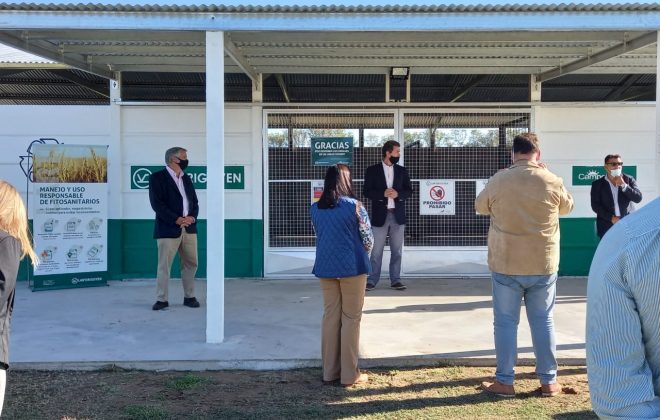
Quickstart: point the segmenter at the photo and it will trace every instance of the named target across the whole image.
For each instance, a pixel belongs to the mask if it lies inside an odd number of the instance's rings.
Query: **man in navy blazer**
[[[638,188],[635,179],[631,176],[622,173],[623,165],[621,157],[617,154],[605,156],[605,165],[606,175],[593,182],[591,189],[591,206],[597,217],[596,222],[597,234],[601,239],[609,229],[622,218],[634,211],[634,205],[631,203],[639,203],[642,199],[642,193]]]
[[[166,167],[162,170],[151,174],[149,182],[149,195],[151,206],[156,214],[154,229],[154,237],[157,241],[158,249],[157,290],[157,300],[151,309],[160,310],[168,307],[168,287],[172,262],[178,251],[181,264],[181,274],[184,292],[184,305],[193,308],[201,306],[194,295],[194,279],[198,265],[197,242],[197,227],[196,223],[199,210],[198,200],[191,179],[184,172],[188,165],[187,149],[179,147],[174,147],[167,150],[165,154]]]
[[[400,276],[402,253],[406,220],[405,209],[405,202],[413,192],[408,172],[405,168],[397,164],[400,156],[400,143],[390,140],[385,143],[382,148],[383,162],[368,167],[365,174],[363,190],[363,195],[372,201],[371,219],[372,230],[374,235],[374,245],[371,255],[371,273],[367,280],[366,290],[369,291],[375,288],[380,278],[382,258],[386,240],[389,234],[391,254],[389,268],[389,275],[392,289],[405,290],[406,286],[401,282]]]

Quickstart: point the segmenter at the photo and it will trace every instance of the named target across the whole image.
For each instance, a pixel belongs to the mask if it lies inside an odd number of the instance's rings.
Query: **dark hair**
[[[539,152],[539,148],[538,144],[539,142],[538,138],[536,134],[531,132],[527,132],[516,135],[513,141],[513,152],[517,154],[529,154],[535,152]]]
[[[613,159],[611,158],[621,159],[621,156],[618,154],[609,154],[605,157],[604,162],[606,165],[608,162],[608,160]]]
[[[187,150],[181,147],[173,147],[169,149],[168,149],[165,154],[165,164],[169,164],[173,156],[177,155],[180,151],[186,151],[187,153]]]
[[[393,151],[395,147],[400,147],[400,143],[396,141],[392,140],[388,140],[382,147],[382,157],[385,158],[387,152],[391,152]]]
[[[352,182],[350,168],[344,164],[337,164],[327,168],[324,180],[324,190],[318,202],[318,208],[323,209],[334,208],[338,199],[341,197],[346,197],[355,198],[352,189]]]

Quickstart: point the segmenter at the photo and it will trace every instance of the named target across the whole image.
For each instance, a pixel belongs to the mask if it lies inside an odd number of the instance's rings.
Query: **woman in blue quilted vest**
[[[338,164],[327,169],[324,181],[324,190],[318,202],[311,206],[311,218],[317,238],[316,255],[313,274],[320,279],[324,302],[324,312],[322,324],[322,352],[323,380],[325,384],[340,384],[347,387],[368,381],[368,376],[360,372],[358,365],[359,335],[367,275],[370,269],[369,254],[373,246],[373,236],[367,212],[360,201],[355,199],[352,189],[352,181],[349,166]]]

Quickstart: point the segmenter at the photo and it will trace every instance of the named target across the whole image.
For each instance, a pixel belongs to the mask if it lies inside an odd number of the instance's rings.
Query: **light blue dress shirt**
[[[599,417],[606,419],[660,419],[660,197],[652,202],[615,224],[602,239],[592,262],[588,283],[586,348],[589,385],[593,409]]]

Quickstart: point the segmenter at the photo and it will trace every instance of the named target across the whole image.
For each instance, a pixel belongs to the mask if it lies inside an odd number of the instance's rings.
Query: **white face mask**
[[[610,174],[612,177],[616,177],[621,176],[622,172],[622,168],[618,168],[610,170]]]

